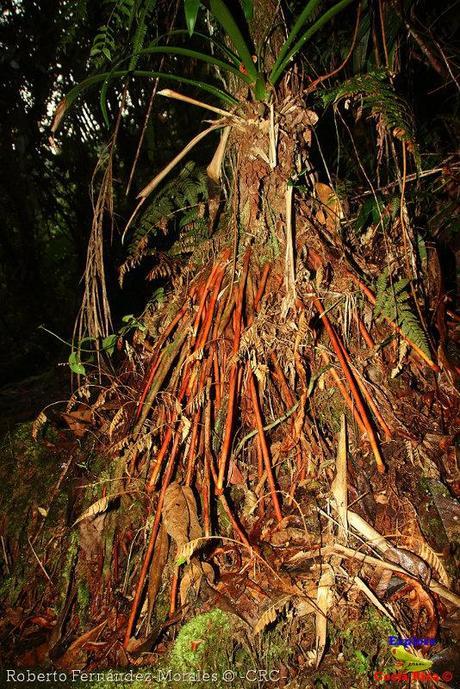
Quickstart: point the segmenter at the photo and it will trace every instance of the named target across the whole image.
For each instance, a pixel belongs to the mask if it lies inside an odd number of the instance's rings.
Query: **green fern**
[[[415,137],[413,117],[408,105],[396,92],[389,80],[387,72],[383,70],[379,70],[355,76],[336,87],[327,91],[322,96],[323,104],[326,106],[332,103],[337,103],[343,99],[361,96],[364,106],[371,109],[372,114],[380,116],[387,130],[397,132],[398,137],[410,143],[415,147]]]
[[[147,33],[148,23],[151,14],[156,4],[156,0],[146,0],[139,11],[136,30],[132,42],[132,53],[129,64],[129,69],[132,70],[136,67],[139,57],[140,52],[144,47],[146,35]]]
[[[90,53],[90,57],[94,62],[96,64],[100,64],[103,60],[104,56],[108,61],[112,61],[112,55],[115,49],[115,40],[113,32],[109,25],[102,25],[98,30],[98,32],[95,37],[93,43]]]
[[[425,333],[417,315],[414,311],[410,295],[408,289],[410,282],[408,279],[401,279],[391,284],[388,279],[388,270],[385,270],[379,277],[375,285],[376,295],[376,301],[374,307],[374,316],[386,318],[396,323],[401,329],[404,335],[417,345],[428,357],[431,357],[429,346]]]
[[[209,238],[209,227],[208,220],[204,217],[199,216],[196,208],[190,211],[180,222],[180,231],[178,239],[167,253],[171,256],[184,256],[182,255],[193,253],[199,244]]]
[[[132,240],[128,248],[128,257],[120,268],[119,275],[121,284],[125,274],[135,267],[139,265],[144,257],[159,255],[154,241],[160,234],[169,235],[175,232],[174,240],[167,254],[172,257],[180,256],[192,252],[197,244],[208,237],[208,222],[204,214],[204,206],[208,196],[207,178],[203,171],[191,160],[184,167],[178,176],[165,185],[155,196],[149,206],[140,219]]]
[[[129,248],[131,252],[139,242],[147,235],[154,235],[161,229],[165,234],[171,221],[176,221],[181,230],[184,226],[184,218],[189,218],[189,223],[196,219],[196,206],[207,199],[208,193],[206,175],[196,166],[194,162],[190,161],[184,167],[178,176],[165,185],[155,196],[147,209],[142,216]]]
[[[136,0],[106,0],[105,4],[111,6],[111,8],[107,22],[99,27],[98,31],[93,41],[90,53],[90,58],[96,67],[100,67],[106,61],[111,63],[117,50],[118,44],[122,42],[118,40],[118,34],[125,29],[129,30],[135,17],[138,3]]]

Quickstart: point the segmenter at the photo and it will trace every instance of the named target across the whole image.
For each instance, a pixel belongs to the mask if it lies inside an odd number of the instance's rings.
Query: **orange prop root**
[[[171,586],[170,599],[169,618],[173,617],[176,611],[177,595],[180,573],[179,567],[176,567],[173,577]]]
[[[139,417],[146,397],[151,386],[156,372],[159,366],[161,358],[159,354],[159,351],[166,340],[171,334],[176,326],[184,315],[187,309],[187,304],[185,304],[179,311],[160,337],[155,347],[156,358],[151,367],[148,378],[140,399],[139,400],[136,411],[136,421]]]
[[[375,342],[357,313],[356,312],[355,316],[361,335],[369,348],[372,349],[375,347]]]
[[[127,648],[131,637],[145,584],[153,553],[160,524],[163,504],[166,490],[171,480],[175,465],[174,459],[180,442],[180,434],[177,433],[175,439],[172,453],[169,458],[161,490],[158,499],[154,521],[146,553],[141,570],[126,630],[124,641],[124,648]]]
[[[374,415],[384,432],[387,439],[391,439],[392,435],[392,431],[391,430],[383,418],[371,395],[370,395],[364,382],[357,376],[354,377],[362,393]],[[351,371],[352,369],[351,360],[349,355],[342,342],[339,340],[340,345],[344,356]]]
[[[255,296],[254,303],[254,310],[257,312],[259,304],[265,290],[266,284],[271,266],[268,262],[264,267],[259,287]]]
[[[314,305],[321,317],[335,352],[351,390],[351,392],[357,407],[363,423],[373,452],[377,467],[377,470],[381,473],[385,473],[385,467],[377,443],[373,429],[360,395],[358,388],[351,370],[344,355],[341,343],[322,306],[321,302],[317,298],[313,298]]]
[[[271,462],[268,447],[265,436],[257,391],[254,380],[254,376],[251,370],[249,374],[249,384],[258,433],[258,439],[261,449],[270,490],[270,492],[276,517],[279,522],[282,521],[282,516],[278,496],[276,489]]]
[[[333,377],[336,384],[341,393],[344,400],[346,404],[350,410],[356,422],[362,433],[367,435],[366,428],[357,408],[350,396],[337,371],[332,367],[330,371]]]
[[[229,392],[226,422],[219,465],[218,478],[216,487],[219,494],[222,494],[224,481],[228,459],[231,447],[235,405],[238,393],[238,382],[239,378],[238,373],[239,365],[237,359],[233,365],[230,373]],[[250,248],[246,254],[244,261],[243,273],[240,284],[234,321],[233,357],[236,359],[239,350],[242,322],[242,312],[245,288],[249,265],[250,255]]]

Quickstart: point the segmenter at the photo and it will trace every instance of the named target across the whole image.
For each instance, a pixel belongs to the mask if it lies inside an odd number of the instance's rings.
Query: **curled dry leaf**
[[[95,502],[82,513],[73,524],[74,526],[86,519],[93,517],[104,512],[108,509],[109,505],[119,497],[127,493],[118,493],[108,496],[104,496]]]
[[[436,609],[433,599],[430,593],[426,591],[420,582],[404,574],[399,574],[398,577],[405,581],[406,585],[390,597],[392,601],[404,600],[408,604],[412,611],[412,633],[429,638],[435,638],[438,627],[438,623]]]
[[[435,574],[437,579],[444,585],[449,588],[451,585],[451,580],[446,570],[442,560],[442,556],[440,553],[436,553],[426,542],[422,542],[418,548],[418,553],[423,560],[425,560]]]
[[[93,419],[93,412],[87,405],[79,405],[75,411],[71,411],[67,413],[61,413],[62,418],[76,437],[83,437],[88,431]]]
[[[257,634],[264,630],[269,624],[273,623],[282,612],[285,608],[291,599],[291,596],[283,596],[271,604],[263,613],[257,621],[255,625],[253,630],[254,634]]]
[[[201,563],[195,562],[191,562],[189,566],[186,569],[180,583],[180,597],[181,605],[184,606],[191,590],[197,597],[203,577],[204,575],[208,581],[212,583],[215,577],[214,570],[210,564],[205,562]]]
[[[176,561],[176,567],[188,562],[181,580],[180,591],[181,604],[184,605],[191,589],[198,595],[203,577],[206,575],[208,579],[213,580],[214,572],[209,564],[201,563],[195,558],[191,561],[192,556],[197,547],[203,542],[202,529],[198,519],[196,503],[192,489],[188,486],[182,486],[174,481],[166,490],[162,514],[164,526],[167,532],[175,542],[178,550]]]
[[[41,429],[47,421],[47,417],[45,413],[43,411],[38,414],[32,425],[32,431],[31,433],[33,440],[36,440]]]
[[[320,223],[325,225],[330,231],[335,231],[338,227],[343,216],[343,211],[341,203],[335,191],[329,186],[321,182],[317,182],[315,186],[316,193],[319,200],[322,205],[317,214],[317,219]]]
[[[55,110],[51,127],[51,132],[54,134],[57,130],[68,108],[68,101],[66,97],[64,97],[57,106]]]
[[[108,620],[106,619],[100,624],[86,632],[74,641],[60,658],[54,661],[55,666],[60,669],[81,669],[86,665],[88,653],[85,648],[86,643],[97,640],[102,631],[107,624]]]
[[[224,159],[226,147],[230,131],[230,126],[224,127],[220,140],[211,162],[207,168],[207,174],[216,184],[220,183],[222,164]]]
[[[167,532],[175,542],[179,550],[189,541],[196,539],[202,536],[202,530],[198,518],[196,504],[192,489],[187,486],[182,486],[173,481],[167,489],[165,495],[162,513],[163,523]]]

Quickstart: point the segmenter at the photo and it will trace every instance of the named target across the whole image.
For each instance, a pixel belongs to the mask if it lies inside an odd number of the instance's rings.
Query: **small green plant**
[[[359,210],[358,215],[354,224],[354,228],[357,233],[362,233],[371,225],[377,227],[381,225],[386,228],[392,219],[394,220],[399,210],[400,204],[400,198],[396,197],[391,198],[386,205],[383,198],[371,196],[365,200]]]
[[[320,672],[317,676],[314,681],[314,685],[315,689],[336,689],[337,685],[333,677],[326,673]]]
[[[122,325],[117,332],[108,336],[102,340],[102,349],[110,355],[114,353],[117,342],[122,338],[126,337],[131,331],[136,330],[143,332],[146,330],[145,325],[141,322],[132,314],[129,314],[122,317]]]
[[[388,637],[395,634],[394,627],[388,619],[382,616],[373,608],[369,607],[364,612],[360,619],[349,624],[339,635],[341,641],[342,651],[347,667],[357,678],[367,679],[375,669],[380,668],[384,662],[387,670],[388,662],[392,663],[391,655],[387,652],[388,646]]]
[[[86,364],[93,362],[95,353],[105,353],[112,357],[118,342],[133,330],[145,331],[145,325],[136,318],[133,314],[122,316],[122,325],[116,333],[113,333],[102,339],[101,346],[98,350],[97,348],[91,349],[84,346],[88,343],[96,342],[95,338],[91,337],[82,338],[72,350],[67,361],[72,372],[78,375],[87,375]],[[89,354],[83,362],[81,357],[81,353]]]
[[[369,656],[366,656],[362,651],[358,650],[354,650],[352,657],[348,662],[348,667],[352,670],[358,675],[366,675],[370,672],[371,668],[370,660]]]

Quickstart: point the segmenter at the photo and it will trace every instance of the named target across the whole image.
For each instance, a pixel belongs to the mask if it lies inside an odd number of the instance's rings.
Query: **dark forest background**
[[[110,134],[101,116],[97,89],[87,93],[78,108],[72,108],[56,147],[49,145],[50,125],[54,108],[70,87],[91,73],[90,50],[99,26],[108,19],[105,3],[83,1],[17,0],[4,2],[0,24],[0,299],[0,381],[4,386],[42,375],[38,389],[66,380],[68,368],[55,369],[58,362],[67,362],[70,342],[81,299],[81,282],[92,215],[90,182],[98,157]],[[129,104],[122,120],[115,161],[116,218],[114,234],[107,233],[106,250],[109,290],[115,330],[123,315],[141,310],[151,287],[131,275],[122,291],[117,287],[116,270],[123,258],[120,234],[133,206],[135,194],[156,169],[160,169],[200,127],[200,119],[181,103],[159,101],[154,104],[130,195],[125,192],[151,87],[142,82],[131,84]],[[400,56],[408,64],[398,71],[397,86],[414,109],[418,137],[427,152],[422,162],[425,169],[442,164],[453,155],[458,134],[459,84],[450,72],[456,61],[443,63],[441,55],[453,57],[458,39],[458,3],[414,3],[416,15],[414,34],[423,40],[408,40]],[[437,196],[436,204],[425,205],[419,223],[444,252],[450,291],[455,291],[456,270],[453,256],[458,240],[458,221],[451,193]],[[347,10],[333,26],[320,35],[306,61],[313,74],[321,73],[347,52],[355,14]],[[337,175],[364,184],[349,140],[342,130]],[[375,153],[365,118],[353,131],[364,165],[372,166]],[[323,114],[318,129],[326,153],[336,150],[337,124],[330,111]],[[177,10],[169,3],[163,3],[156,16],[156,34],[170,26]],[[36,409],[25,410],[29,404],[36,407],[27,384],[21,388],[26,396],[19,403],[20,414],[32,416]],[[342,76],[351,76],[370,57],[357,52]],[[392,4],[396,24],[401,24],[405,3]],[[109,94],[109,110],[114,121],[117,110],[117,93]],[[13,402],[10,388],[2,392],[2,403],[8,408]],[[214,144],[213,140],[198,153],[205,162]],[[302,3],[290,3],[293,14]],[[428,183],[422,193],[432,193]],[[180,11],[176,23],[184,22]]]

